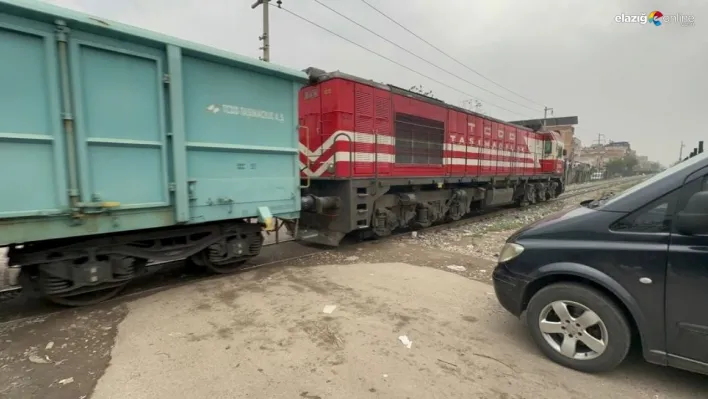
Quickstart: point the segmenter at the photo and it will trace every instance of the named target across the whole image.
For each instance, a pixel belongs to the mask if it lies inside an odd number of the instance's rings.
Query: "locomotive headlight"
[[[506,243],[503,247],[499,254],[498,263],[502,263],[507,262],[519,256],[523,251],[524,247],[518,244],[514,243]]]

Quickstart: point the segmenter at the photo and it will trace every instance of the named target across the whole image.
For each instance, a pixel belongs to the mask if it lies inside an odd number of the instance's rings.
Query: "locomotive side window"
[[[544,153],[547,154],[551,154],[552,152],[552,142],[550,139],[546,139],[544,142],[545,147],[544,149]]]
[[[395,146],[396,163],[403,164],[416,164],[441,165],[443,160],[444,136],[444,122],[402,113],[396,113],[395,118],[395,133],[396,137]]]

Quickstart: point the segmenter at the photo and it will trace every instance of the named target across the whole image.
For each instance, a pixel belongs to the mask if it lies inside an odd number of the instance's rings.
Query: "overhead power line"
[[[531,107],[500,95],[492,91],[478,85],[434,63],[411,51],[398,44],[376,32],[347,16],[318,0],[312,0],[315,2],[343,18],[380,38],[402,50],[408,53],[434,67],[477,88],[502,99],[533,111],[540,111],[539,109]]]
[[[362,49],[380,57],[388,61],[416,74],[457,92],[469,97],[476,97],[469,93],[465,92],[445,83],[431,77],[379,53],[353,41],[331,30],[308,19],[284,7],[280,6],[278,9],[286,12],[293,16],[319,28]],[[489,102],[485,102],[485,104],[526,118],[530,116],[519,113]]]
[[[369,7],[383,16],[409,33],[452,60],[458,64],[482,78],[511,93],[530,102],[545,108],[545,105],[524,96],[500,84],[485,76],[472,68],[461,62],[438,47],[434,45],[409,29],[394,19],[365,0],[360,0]]]

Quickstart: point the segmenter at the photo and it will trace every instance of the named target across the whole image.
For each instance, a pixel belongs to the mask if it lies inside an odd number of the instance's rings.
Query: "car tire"
[[[556,363],[581,372],[594,373],[607,372],[621,364],[626,357],[631,343],[631,329],[625,316],[615,303],[603,293],[586,285],[571,283],[557,283],[539,290],[530,300],[527,309],[527,321],[531,336],[544,355]],[[582,340],[592,343],[598,342],[588,339],[602,335],[607,335],[599,342],[604,342],[600,351],[593,351],[585,343],[568,345],[574,348],[587,348],[588,352],[578,352],[573,358],[561,353],[565,340],[574,335],[576,343]],[[586,319],[575,318],[571,312],[584,307],[600,319],[587,330],[576,326],[576,320],[581,322]],[[570,309],[572,326],[568,327],[564,320],[548,322],[548,317],[556,319],[555,309],[559,302],[566,305],[564,309]],[[543,328],[546,332],[562,327],[562,333],[543,333],[541,320],[544,320]],[[573,353],[574,349],[565,353]]]

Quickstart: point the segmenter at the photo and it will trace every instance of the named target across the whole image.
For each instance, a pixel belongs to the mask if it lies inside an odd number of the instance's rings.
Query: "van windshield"
[[[630,195],[635,192],[644,188],[664,178],[702,161],[708,156],[708,153],[705,152],[673,166],[636,185],[631,187],[617,196],[613,197],[603,204],[605,206]]]

